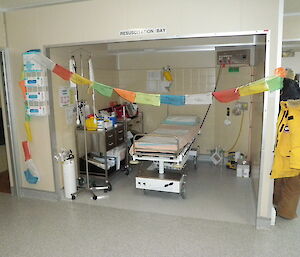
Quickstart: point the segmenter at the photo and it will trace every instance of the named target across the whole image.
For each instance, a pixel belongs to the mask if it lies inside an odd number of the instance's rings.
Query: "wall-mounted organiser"
[[[48,97],[48,86],[47,73],[47,69],[38,63],[33,60],[33,57],[41,54],[41,51],[38,49],[34,50],[30,50],[24,53],[23,54],[23,59],[24,79],[26,92],[25,95],[25,103],[26,111],[27,115],[34,116],[44,116],[48,115],[49,110]]]

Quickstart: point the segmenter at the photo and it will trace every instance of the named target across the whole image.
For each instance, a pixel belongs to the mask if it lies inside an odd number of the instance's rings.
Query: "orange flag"
[[[19,85],[22,91],[22,94],[25,100],[27,90],[26,89],[25,85],[25,81],[23,80],[19,82]]]
[[[134,92],[121,89],[118,88],[114,88],[114,89],[120,97],[121,97],[128,101],[133,103],[134,102],[135,102],[136,93]]]
[[[277,68],[275,70],[275,75],[279,77],[285,78],[287,74],[287,72],[285,68],[281,67]]]

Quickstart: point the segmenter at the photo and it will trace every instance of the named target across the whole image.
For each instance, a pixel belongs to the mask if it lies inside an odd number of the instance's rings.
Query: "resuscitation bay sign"
[[[142,28],[138,29],[133,29],[123,30],[119,32],[119,35],[122,36],[137,36],[146,35],[159,34],[163,34],[167,32],[166,28]]]

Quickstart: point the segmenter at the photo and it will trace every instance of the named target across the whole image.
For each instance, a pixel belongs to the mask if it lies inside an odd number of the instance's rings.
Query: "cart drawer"
[[[115,130],[116,130],[116,134],[117,136],[121,136],[122,135],[123,137],[124,133],[124,125],[120,125],[122,126],[118,126]]]
[[[120,135],[116,135],[116,146],[117,146],[123,143],[124,141],[124,134]]]
[[[114,130],[110,130],[112,131],[107,131],[105,136],[106,138],[106,149],[107,151],[115,147],[116,145],[115,135]]]

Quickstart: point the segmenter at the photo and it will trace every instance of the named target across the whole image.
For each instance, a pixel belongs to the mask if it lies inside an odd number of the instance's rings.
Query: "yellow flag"
[[[238,88],[238,89],[240,96],[246,96],[261,93],[269,90],[269,88],[264,78],[260,80],[256,81],[247,85]]]
[[[71,81],[74,83],[78,84],[79,85],[91,85],[94,83],[88,79],[85,78],[75,73],[73,73],[71,77]]]
[[[26,140],[31,142],[32,140],[32,136],[31,129],[29,121],[25,121],[25,123],[24,124],[27,138],[28,139]]]

